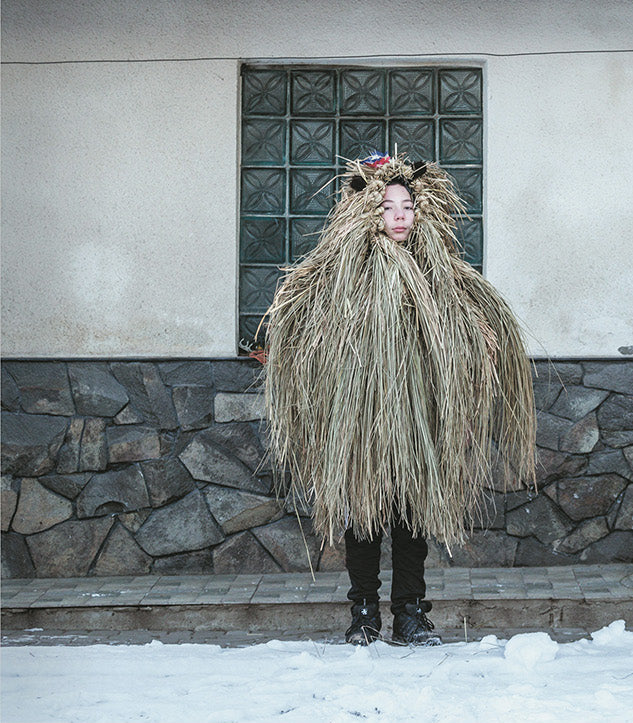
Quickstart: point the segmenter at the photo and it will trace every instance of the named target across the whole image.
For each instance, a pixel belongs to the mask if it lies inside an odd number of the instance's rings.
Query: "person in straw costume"
[[[268,313],[265,399],[270,423],[271,453],[279,468],[291,471],[290,494],[313,505],[314,530],[331,543],[345,536],[346,566],[351,580],[352,624],[345,634],[347,642],[364,645],[379,637],[381,620],[378,603],[380,545],[383,532],[391,527],[393,575],[391,609],[394,615],[393,640],[415,644],[438,644],[441,640],[426,615],[432,604],[425,600],[424,566],[428,535],[449,546],[462,543],[478,515],[480,494],[490,479],[492,466],[500,462],[506,476],[534,480],[535,415],[530,370],[518,324],[497,290],[457,254],[454,215],[465,211],[446,173],[433,163],[410,164],[403,156],[376,155],[348,163],[340,198],[332,210],[317,246],[283,277]]]

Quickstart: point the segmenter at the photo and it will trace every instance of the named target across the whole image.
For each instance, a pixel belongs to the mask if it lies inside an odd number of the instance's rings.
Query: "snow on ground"
[[[2,655],[2,723],[115,723],[123,721],[137,723],[220,723],[271,722],[288,723],[429,722],[542,723],[633,722],[633,632],[626,631],[624,621],[616,621],[585,639],[559,645],[543,632],[516,635],[506,642],[489,635],[479,642],[450,644],[431,648],[397,647],[378,642],[366,648],[310,642],[271,642],[244,648],[223,648],[213,645],[165,645],[156,641],[145,646],[27,647],[4,648]]]

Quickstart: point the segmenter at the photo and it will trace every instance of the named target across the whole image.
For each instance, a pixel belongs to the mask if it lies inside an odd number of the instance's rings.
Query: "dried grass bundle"
[[[291,472],[291,492],[313,503],[315,529],[332,542],[351,524],[358,536],[370,536],[377,527],[387,527],[394,511],[408,520],[415,534],[434,535],[439,541],[461,543],[476,514],[480,492],[490,478],[493,436],[506,466],[524,479],[533,480],[535,421],[530,371],[518,325],[506,304],[492,286],[457,255],[451,212],[464,211],[446,174],[432,163],[421,176],[400,157],[374,168],[351,162],[346,175],[360,190],[345,186],[315,249],[285,275],[269,310],[266,402],[270,422],[271,450],[277,464]],[[381,204],[386,184],[394,178],[406,182],[413,195],[416,221],[407,241],[400,245],[382,232]]]

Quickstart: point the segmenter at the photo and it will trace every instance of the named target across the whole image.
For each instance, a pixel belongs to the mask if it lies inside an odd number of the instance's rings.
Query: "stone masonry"
[[[308,554],[315,570],[339,570],[344,568],[341,546],[322,546],[312,531],[308,508],[295,512],[291,504],[275,496],[263,422],[262,367],[251,358],[201,361],[6,361],[2,368],[2,573],[4,577],[51,577],[188,573],[256,573],[309,570]],[[633,561],[633,361],[535,361],[534,385],[538,412],[538,493],[511,484],[507,490],[496,475],[484,501],[482,519],[465,546],[449,550],[432,540],[428,566],[524,566]],[[389,544],[384,545],[384,567],[389,567]]]

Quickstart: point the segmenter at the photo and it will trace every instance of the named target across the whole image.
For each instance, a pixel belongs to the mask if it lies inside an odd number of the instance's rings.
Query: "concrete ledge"
[[[13,608],[2,611],[3,630],[26,630],[36,628],[47,630],[130,631],[139,630],[192,631],[239,631],[247,633],[295,630],[305,633],[339,633],[349,624],[349,603],[297,603],[127,606]],[[438,630],[461,630],[466,625],[468,629],[538,629],[547,630],[577,628],[589,632],[600,628],[616,619],[624,619],[629,627],[633,625],[633,600],[472,600],[440,600],[434,604],[431,616]],[[384,601],[382,607],[386,630],[390,629],[389,603]]]
[[[348,580],[345,572],[317,573],[315,580],[307,573],[283,573],[271,575],[154,576],[53,579],[6,580],[2,590],[2,624],[5,631],[38,628],[43,630],[126,631],[148,630],[239,633],[295,631],[304,634],[319,633],[339,635],[349,622]],[[432,619],[439,630],[476,630],[529,629],[558,630],[569,629],[596,630],[618,618],[633,626],[633,565],[625,564],[542,568],[452,568],[427,571],[427,596],[433,603]],[[392,619],[389,613],[390,573],[385,573],[381,590],[383,618],[386,632]]]

